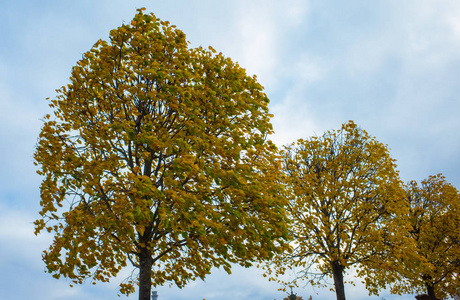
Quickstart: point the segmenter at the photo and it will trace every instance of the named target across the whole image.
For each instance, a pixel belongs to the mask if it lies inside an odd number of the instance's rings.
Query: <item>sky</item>
[[[114,299],[117,294],[117,286],[131,272],[127,269],[110,283],[70,287],[65,279],[56,280],[44,271],[41,253],[51,242],[52,236],[46,234],[34,235],[32,222],[38,218],[40,178],[33,163],[33,153],[44,115],[51,112],[45,99],[56,95],[55,90],[68,83],[71,69],[81,57],[99,39],[107,39],[110,30],[130,21],[138,8],[144,7],[161,19],[169,21],[183,31],[193,47],[209,45],[241,65],[251,75],[256,74],[270,100],[270,110],[275,134],[270,138],[280,146],[337,128],[350,119],[387,146],[396,160],[402,181],[421,180],[442,172],[455,187],[460,188],[460,117],[460,2],[456,0],[357,1],[305,0],[162,1],[110,0],[50,1],[17,0],[0,2],[0,197],[0,300],[34,299],[39,300]],[[159,300],[232,299],[282,299],[286,294],[277,291],[279,285],[266,281],[259,269],[235,267],[231,276],[217,269],[203,281],[195,281],[182,290],[168,286],[158,287]],[[370,297],[358,280],[357,286],[345,285],[348,299],[414,299],[413,295],[395,296],[383,290],[380,297]],[[335,294],[327,289],[307,286],[294,291],[305,299],[335,299]],[[137,294],[132,296],[119,299],[137,299]]]

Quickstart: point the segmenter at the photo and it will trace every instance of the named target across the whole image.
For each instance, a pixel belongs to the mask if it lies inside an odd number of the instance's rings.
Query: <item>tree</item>
[[[279,169],[275,146],[266,138],[272,132],[267,105],[269,101],[255,78],[247,76],[242,68],[211,48],[189,49],[184,33],[140,9],[131,22],[111,31],[108,41],[99,40],[83,57],[72,70],[69,84],[58,90],[58,96],[49,104],[54,110],[54,118],[47,114],[39,138],[34,158],[44,179],[41,185],[41,218],[35,222],[37,234],[44,229],[54,233],[54,242],[42,255],[48,271],[56,278],[64,276],[79,284],[88,277],[93,281],[107,281],[130,262],[138,271],[139,299],[149,300],[151,287],[171,282],[182,288],[188,281],[208,275],[212,267],[222,267],[230,273],[231,262],[248,267],[254,262],[270,258],[273,253],[282,251],[284,239],[288,236],[284,210],[285,200],[279,196],[281,186],[273,184]],[[121,294],[133,293],[136,279],[131,278],[121,284]]]
[[[460,195],[456,188],[446,181],[444,176],[439,174],[422,181],[420,187],[415,180],[410,182],[406,185],[406,200],[410,208],[407,215],[409,226],[406,233],[414,246],[402,256],[400,260],[393,264],[395,272],[400,275],[400,279],[393,284],[392,289],[393,293],[426,292],[430,300],[444,299],[448,296],[454,297],[460,293]]]
[[[292,287],[289,295],[288,293],[288,296],[282,299],[285,300],[303,300],[303,298],[293,293],[292,289]],[[311,295],[308,300],[312,300],[312,299]]]
[[[371,264],[385,248],[384,234],[392,226],[396,226],[391,217],[392,213],[405,207],[400,207],[403,191],[394,161],[390,156],[387,147],[371,137],[350,120],[338,130],[329,131],[320,137],[313,137],[307,140],[299,140],[286,148],[283,154],[284,160],[285,183],[288,187],[290,228],[290,233],[294,240],[294,250],[276,256],[268,267],[270,275],[276,269],[276,275],[285,272],[285,266],[301,269],[293,283],[300,279],[310,279],[312,284],[319,284],[326,274],[333,277],[337,300],[345,300],[344,281],[344,271],[353,266],[358,268],[358,276],[363,277],[372,272]],[[312,271],[314,266],[320,271],[316,274]]]

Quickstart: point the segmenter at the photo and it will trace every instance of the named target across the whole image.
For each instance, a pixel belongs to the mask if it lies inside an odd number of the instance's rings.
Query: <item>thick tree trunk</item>
[[[139,300],[150,300],[151,288],[151,272],[153,261],[150,251],[148,249],[142,248],[140,252],[139,259],[140,272],[139,273]]]
[[[333,273],[334,284],[336,293],[336,296],[337,300],[346,300],[345,295],[344,286],[343,275],[344,267],[339,263],[341,262],[332,262],[331,265]]]
[[[435,295],[434,286],[430,284],[426,284],[427,292],[428,295],[430,300],[437,300],[437,299]]]

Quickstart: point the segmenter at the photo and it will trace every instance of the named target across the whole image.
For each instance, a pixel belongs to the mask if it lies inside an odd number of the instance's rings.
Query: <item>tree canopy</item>
[[[269,273],[279,275],[288,266],[296,270],[296,279],[309,279],[312,284],[320,284],[322,278],[327,275],[333,277],[337,300],[345,299],[343,273],[352,266],[358,268],[358,276],[368,278],[372,270],[370,263],[377,258],[378,254],[385,251],[384,235],[394,223],[390,216],[398,211],[404,211],[403,191],[394,160],[390,156],[387,147],[371,137],[350,120],[338,130],[328,131],[322,136],[305,140],[301,139],[286,148],[283,153],[284,182],[288,188],[288,214],[291,222],[290,233],[293,239],[293,251],[275,256],[273,264],[268,266]]]
[[[47,115],[39,137],[34,158],[44,179],[41,185],[41,217],[35,222],[37,234],[44,229],[54,233],[53,244],[42,254],[47,270],[57,278],[64,276],[79,284],[88,277],[95,281],[107,281],[129,263],[139,269],[138,279],[131,278],[121,284],[121,293],[130,294],[139,283],[139,299],[150,299],[150,286],[173,282],[181,287],[191,280],[205,277],[213,267],[224,267],[229,273],[231,262],[247,266],[282,251],[287,232],[284,207],[286,200],[279,196],[281,185],[274,185],[280,169],[275,153],[276,148],[266,137],[272,133],[267,98],[260,84],[237,64],[212,49],[190,48],[183,32],[140,9],[131,22],[111,31],[108,41],[99,40],[73,68],[69,84],[60,89],[56,98],[49,102],[54,116]]]
[[[460,195],[455,187],[446,181],[444,176],[439,174],[435,176],[430,176],[419,184],[415,181],[409,182],[406,186],[406,200],[410,208],[407,214],[408,228],[406,233],[412,244],[410,251],[402,252],[401,258],[393,263],[392,272],[396,272],[400,277],[392,286],[392,293],[426,292],[431,300],[443,299],[460,295]]]

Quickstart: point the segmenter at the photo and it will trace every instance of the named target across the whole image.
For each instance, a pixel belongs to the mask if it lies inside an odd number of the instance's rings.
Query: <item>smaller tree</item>
[[[419,185],[413,180],[406,185],[407,202],[410,207],[407,217],[409,224],[407,235],[411,240],[414,247],[402,255],[400,260],[396,260],[393,266],[400,276],[399,280],[392,285],[392,293],[426,292],[430,300],[441,299],[460,294],[460,195],[456,188],[446,181],[444,176],[440,175],[430,176]]]
[[[399,178],[394,161],[390,156],[387,147],[371,137],[350,120],[340,130],[326,132],[322,137],[313,137],[307,140],[300,140],[284,149],[284,179],[289,192],[288,196],[289,200],[288,210],[291,221],[290,232],[294,240],[292,252],[276,256],[271,265],[267,266],[269,275],[276,276],[284,272],[287,266],[301,269],[291,284],[296,284],[297,279],[310,279],[312,284],[319,284],[326,274],[333,277],[335,290],[338,300],[345,300],[344,279],[344,271],[352,266],[359,267],[358,276],[363,277],[372,272],[370,265],[385,250],[384,235],[397,219],[391,218],[392,214],[404,209],[402,185]],[[311,272],[313,265],[320,273]],[[379,278],[374,274],[373,278]]]
[[[297,295],[293,293],[292,288],[291,289],[290,293],[287,298],[286,296],[283,300],[303,300],[303,298],[298,296]],[[311,300],[311,295],[309,299],[310,300]]]

